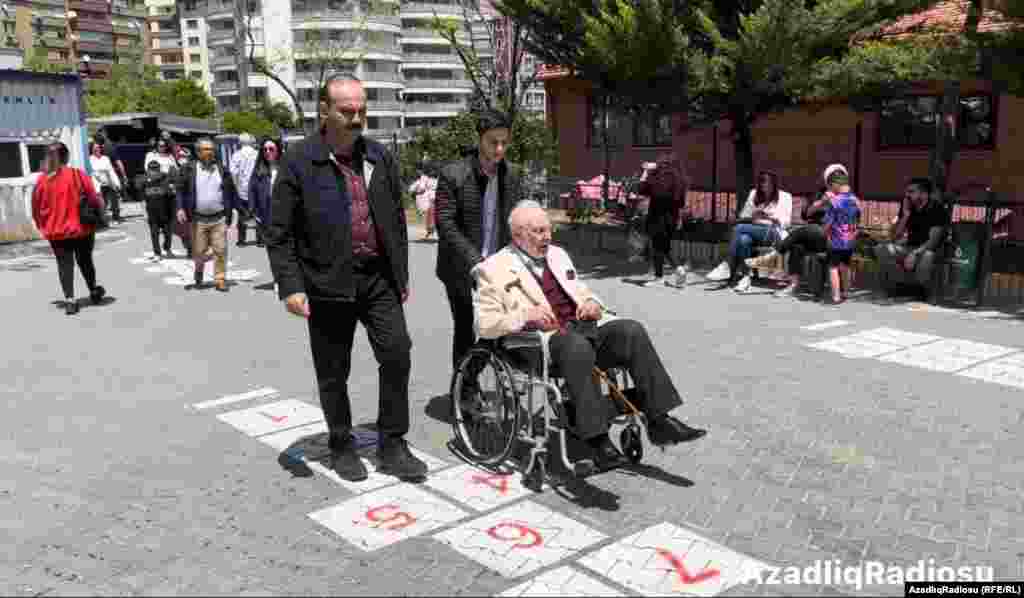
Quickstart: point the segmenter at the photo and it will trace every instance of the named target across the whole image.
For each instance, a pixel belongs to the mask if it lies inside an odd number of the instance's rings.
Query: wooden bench
[[[801,280],[806,280],[810,277],[806,274],[816,265],[819,273],[814,282],[812,289],[816,297],[823,297],[828,279],[828,255],[825,251],[815,253],[805,253],[803,266]],[[759,257],[767,254],[773,250],[773,246],[763,245],[753,247],[754,257]],[[751,275],[753,280],[758,280],[760,276],[758,270],[755,268],[751,270]]]

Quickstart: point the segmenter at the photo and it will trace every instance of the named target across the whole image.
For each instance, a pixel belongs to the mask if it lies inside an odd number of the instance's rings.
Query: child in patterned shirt
[[[823,223],[829,247],[829,262],[833,304],[839,304],[847,299],[849,290],[849,266],[854,252],[859,221],[861,213],[856,196],[851,191],[847,174],[842,171],[837,171],[829,176],[830,203],[826,211]]]

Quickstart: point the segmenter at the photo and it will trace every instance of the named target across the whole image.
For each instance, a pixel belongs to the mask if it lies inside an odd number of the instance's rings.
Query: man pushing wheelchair
[[[705,435],[706,431],[689,427],[668,413],[683,403],[643,325],[635,320],[614,317],[608,313],[598,297],[581,281],[569,256],[564,250],[551,244],[552,228],[546,213],[535,201],[522,201],[512,211],[509,218],[512,243],[474,267],[478,288],[474,300],[477,330],[481,339],[497,339],[522,332],[537,331],[544,337],[550,366],[565,383],[573,407],[575,433],[595,451],[594,463],[598,471],[606,471],[627,463],[627,459],[612,442],[608,434],[611,417],[607,398],[603,396],[600,379],[594,377],[594,369],[623,368],[631,375],[636,387],[635,406],[645,416],[649,439],[654,445],[664,446],[695,440]]]

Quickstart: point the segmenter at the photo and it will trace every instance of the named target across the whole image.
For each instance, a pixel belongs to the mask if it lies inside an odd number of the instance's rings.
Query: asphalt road
[[[0,397],[6,404],[0,447],[0,595],[340,594],[345,595],[579,595],[903,595],[903,585],[814,582],[778,584],[742,583],[744,570],[839,560],[844,567],[870,562],[896,567],[917,565],[991,567],[997,579],[1024,579],[1024,444],[1021,440],[1024,337],[1019,316],[967,314],[863,297],[838,308],[756,294],[642,288],[588,267],[591,285],[622,313],[644,322],[686,401],[678,416],[710,431],[701,441],[662,452],[649,447],[643,464],[534,494],[521,489],[516,478],[489,478],[466,468],[445,447],[451,433],[445,419],[451,324],[443,289],[434,276],[435,244],[412,243],[412,296],[406,310],[413,340],[411,443],[435,466],[427,484],[412,485],[375,475],[366,485],[341,484],[317,464],[322,429],[305,324],[286,314],[270,286],[266,253],[257,247],[229,248],[236,280],[229,293],[185,291],[179,279],[188,263],[148,264],[146,226],[137,218],[119,228],[128,237],[102,246],[96,256],[100,282],[111,293],[107,303],[67,318],[55,303],[60,297],[54,263],[47,255],[0,262],[1,364]],[[377,403],[377,370],[363,333],[359,333],[350,385],[357,422],[373,423]]]

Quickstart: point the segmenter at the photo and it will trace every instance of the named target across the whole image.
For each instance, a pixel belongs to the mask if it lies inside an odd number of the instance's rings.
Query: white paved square
[[[840,320],[835,320],[801,327],[802,330],[811,331],[827,330],[827,329],[849,325],[850,321]]]
[[[958,375],[993,383],[1024,389],[1024,352],[981,364],[959,373]]]
[[[958,339],[944,339],[937,342],[909,349],[881,357],[880,360],[934,371],[953,372],[967,368],[978,363],[1017,351],[1017,349]]]
[[[429,532],[468,516],[466,512],[442,499],[408,484],[401,484],[354,497],[339,504],[307,515],[359,549],[371,551]]]
[[[509,578],[525,575],[563,560],[574,557],[587,547],[604,540],[606,536],[534,502],[524,502],[481,517],[434,536],[438,540],[471,559]]]
[[[323,414],[320,408],[300,400],[294,399],[288,399],[269,404],[225,413],[216,415],[218,419],[233,426],[246,435],[253,437],[271,433],[323,420]]]
[[[910,332],[884,327],[882,327],[857,333],[852,336],[865,340],[879,342],[891,345],[896,345],[902,347],[909,347],[942,340],[937,336]]]
[[[570,567],[558,567],[497,595],[503,597],[575,597],[579,596],[598,597],[615,597],[623,595],[619,592]]]
[[[479,511],[486,511],[533,494],[530,490],[522,487],[521,476],[517,473],[506,475],[494,474],[469,465],[460,465],[441,472],[427,480],[426,484],[455,500]]]
[[[811,348],[834,352],[849,358],[869,358],[891,352],[901,350],[901,346],[861,338],[851,335],[805,345]]]
[[[373,459],[363,456],[362,460],[368,471],[368,477],[365,481],[354,482],[343,479],[327,466],[317,460],[322,455],[306,455],[301,447],[292,447],[295,443],[304,438],[328,433],[326,422],[320,421],[315,423],[259,437],[258,440],[281,452],[291,449],[288,453],[293,459],[304,461],[311,470],[323,476],[355,493],[363,493],[399,483],[399,478],[378,473]],[[449,463],[425,453],[414,447],[410,446],[412,453],[425,462],[432,473],[447,467]],[[376,448],[369,448],[359,452],[363,454],[372,455]],[[327,455],[326,443],[322,454]]]
[[[745,582],[749,573],[760,571],[765,564],[727,548],[687,530],[669,523],[662,523],[632,535],[581,558],[578,563],[644,596],[686,595],[701,596],[714,596],[734,586]]]

